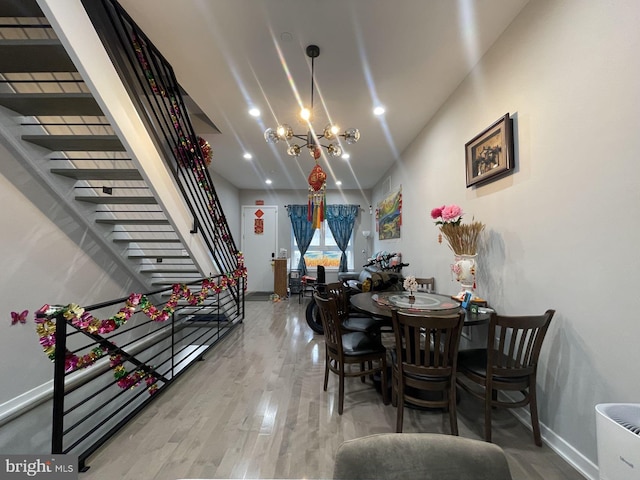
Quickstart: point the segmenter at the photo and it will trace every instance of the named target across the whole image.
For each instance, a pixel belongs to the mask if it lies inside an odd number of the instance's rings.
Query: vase
[[[409,292],[409,297],[408,297],[410,305],[415,303],[415,295],[414,297],[413,292]]]
[[[476,271],[476,260],[477,254],[470,255],[464,254],[455,255],[454,263],[452,266],[452,270],[456,277],[456,279],[461,285],[461,292],[456,296],[459,298],[464,298],[464,295],[468,292],[475,296],[474,292]]]

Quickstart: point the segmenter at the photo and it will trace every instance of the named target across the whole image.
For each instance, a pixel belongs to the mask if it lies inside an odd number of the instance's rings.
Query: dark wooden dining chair
[[[344,332],[341,325],[341,320],[338,309],[338,299],[330,294],[324,297],[315,292],[314,299],[318,306],[324,329],[325,351],[325,364],[324,391],[327,391],[329,371],[338,375],[339,383],[338,414],[343,414],[344,394],[344,382],[346,377],[360,377],[364,383],[366,377],[380,371],[383,400],[385,405],[389,403],[387,388],[387,372],[386,349],[375,336],[364,332]]]
[[[477,349],[461,350],[458,355],[458,377],[457,382],[466,392],[485,401],[485,440],[491,442],[491,413],[493,407],[517,408],[529,405],[535,445],[542,446],[537,408],[536,389],[536,376],[539,354],[548,328],[555,311],[550,309],[540,316],[504,316],[492,314],[489,324],[487,349]],[[499,391],[511,392],[511,396],[498,396]]]
[[[392,399],[397,408],[396,432],[402,432],[404,407],[406,403],[421,407],[444,408],[449,410],[451,434],[458,435],[456,408],[456,365],[461,333],[464,321],[464,311],[452,314],[418,313],[394,310],[392,312],[392,320],[395,337],[395,349],[392,353]]]
[[[341,319],[341,324],[344,331],[356,331],[365,332],[377,335],[380,335],[380,325],[385,322],[381,319],[377,319],[364,313],[356,312],[351,311],[350,303],[347,288],[343,282],[334,282],[325,284],[325,293],[335,296],[338,302],[338,312]]]
[[[416,277],[416,281],[418,285],[418,291],[423,291],[431,293],[435,293],[435,277],[421,278]]]

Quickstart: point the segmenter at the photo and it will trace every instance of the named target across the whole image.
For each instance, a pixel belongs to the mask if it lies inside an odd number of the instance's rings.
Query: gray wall
[[[543,347],[541,367],[538,375],[539,409],[546,439],[587,474],[597,477],[596,433],[594,406],[602,402],[640,402],[640,386],[636,369],[640,359],[635,282],[640,261],[640,193],[637,170],[640,147],[640,53],[639,5],[637,1],[532,0],[443,106],[372,193],[375,203],[385,196],[385,185],[403,185],[403,237],[398,241],[377,242],[380,247],[401,249],[411,264],[406,273],[435,275],[437,290],[455,294],[460,286],[451,280],[452,255],[446,244],[437,244],[438,231],[430,217],[431,208],[455,202],[466,211],[465,220],[478,219],[486,224],[485,244],[479,255],[478,293],[504,314],[540,313],[549,307],[558,310]],[[514,116],[517,167],[513,175],[477,188],[465,188],[464,144],[508,111]]]

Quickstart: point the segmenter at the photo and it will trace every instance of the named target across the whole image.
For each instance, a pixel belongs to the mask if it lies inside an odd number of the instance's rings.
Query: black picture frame
[[[466,188],[492,180],[507,174],[512,171],[514,162],[513,121],[507,113],[491,125],[465,144],[466,182]]]

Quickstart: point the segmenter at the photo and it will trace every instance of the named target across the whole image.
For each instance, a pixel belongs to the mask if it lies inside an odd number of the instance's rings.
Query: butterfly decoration
[[[26,323],[26,319],[29,312],[28,310],[25,310],[21,312],[23,313],[13,312],[12,310],[11,315],[12,319],[11,321],[11,325],[16,325],[14,324],[20,323],[24,324]]]

